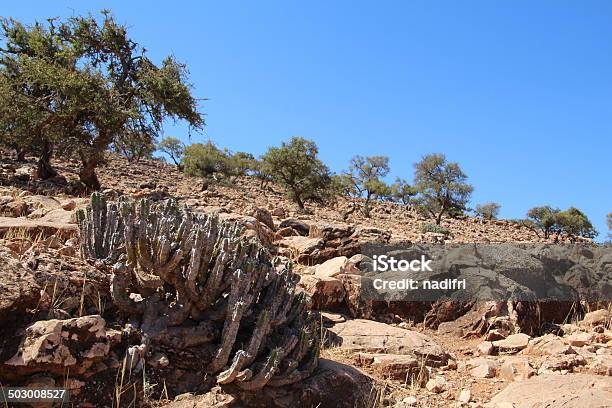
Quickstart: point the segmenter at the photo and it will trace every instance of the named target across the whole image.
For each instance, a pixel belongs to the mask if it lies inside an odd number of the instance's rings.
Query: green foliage
[[[421,161],[415,164],[415,187],[419,194],[417,202],[418,206],[425,212],[434,217],[437,225],[440,225],[443,214],[458,214],[464,212],[474,187],[466,182],[467,177],[458,164],[453,162],[447,162],[446,157],[441,154],[431,154],[423,157]]]
[[[178,138],[174,137],[166,137],[159,142],[156,149],[168,155],[173,162],[177,167],[182,170],[182,165],[181,163],[185,155],[185,145]]]
[[[575,237],[594,238],[599,233],[597,232],[588,218],[582,211],[574,207],[571,207],[557,214],[556,220],[560,233],[567,235],[572,241]]]
[[[561,210],[549,206],[538,206],[540,207],[535,207],[529,210],[527,214],[527,219],[524,225],[538,233],[540,230],[543,234],[544,238],[548,238],[550,234],[558,232],[557,219],[557,215]]]
[[[266,153],[261,157],[262,167],[257,170],[269,176],[285,188],[290,198],[303,210],[306,201],[315,201],[320,202],[329,200],[332,192],[331,185],[331,174],[328,168],[318,157],[318,148],[314,142],[300,137],[293,137],[288,143],[284,142],[280,147],[270,147]]]
[[[527,214],[527,219],[524,224],[539,234],[539,231],[543,233],[544,238],[549,238],[551,234],[557,234],[556,241],[562,233],[572,240],[579,236],[587,238],[594,238],[597,234],[597,232],[588,218],[584,213],[575,207],[571,207],[564,211],[548,206],[539,206],[529,210]]]
[[[1,23],[3,46],[0,50],[0,84],[2,90],[1,103],[11,102],[13,110],[0,109],[0,130],[3,134],[2,142],[9,145],[16,142],[31,147],[40,154],[39,175],[44,178],[54,174],[49,161],[54,151],[60,154],[77,156],[82,162],[80,177],[84,184],[92,189],[101,188],[94,169],[103,159],[104,153],[111,144],[132,145],[131,138],[136,137],[143,144],[152,145],[160,131],[163,121],[168,117],[187,121],[192,128],[201,128],[204,123],[186,80],[186,67],[169,56],[158,67],[147,56],[144,49],[128,36],[126,27],[116,22],[111,14],[103,11],[101,18],[75,16],[63,21],[51,19],[45,24],[37,23],[29,27],[13,19],[3,19]]]
[[[451,233],[449,229],[437,224],[433,223],[424,223],[426,224],[421,224],[420,229],[421,233],[436,233],[443,234],[448,237]]]
[[[497,203],[493,202],[488,202],[488,203],[476,205],[475,210],[476,215],[482,218],[489,220],[496,219],[498,215],[501,205]]]
[[[417,193],[416,189],[412,186],[404,179],[397,178],[395,182],[390,186],[390,196],[393,201],[400,203],[407,206],[412,203],[412,199]]]
[[[232,165],[234,169],[236,174],[242,176],[253,174],[257,170],[258,166],[257,160],[255,158],[251,153],[243,152],[237,152],[231,156]]]
[[[148,136],[141,134],[135,134],[125,133],[118,136],[113,143],[113,150],[119,153],[128,159],[129,162],[138,162],[142,159],[152,159],[155,149],[155,145]]]
[[[210,141],[204,144],[200,143],[193,144],[186,147],[183,162],[185,174],[204,178],[204,183],[203,188],[206,189],[210,182],[218,182],[222,180],[228,180],[233,176],[237,174],[230,153],[227,149],[221,150]]]
[[[362,211],[365,217],[370,217],[371,204],[372,200],[388,197],[392,194],[391,188],[381,179],[390,172],[388,156],[374,156],[368,157],[356,156],[351,159],[348,170],[339,181],[345,195],[352,199],[355,206],[360,205]],[[357,198],[363,198],[362,202],[358,202]]]

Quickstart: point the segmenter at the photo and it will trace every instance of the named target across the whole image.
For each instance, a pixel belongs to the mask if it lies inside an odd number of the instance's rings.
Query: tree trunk
[[[436,225],[441,225],[441,220],[443,215],[443,211],[440,211],[440,214],[439,212],[436,218]]]
[[[53,154],[53,146],[48,140],[44,140],[42,144],[42,149],[40,157],[37,166],[37,170],[36,174],[39,179],[45,180],[54,177],[58,175],[57,171],[53,168],[50,162]]]
[[[16,148],[16,160],[19,162],[24,162],[26,159],[26,155],[27,151],[26,149]]]
[[[97,191],[101,189],[101,185],[95,172],[98,162],[97,158],[89,158],[83,161],[83,165],[79,173],[79,177],[82,183],[86,186],[89,191]]]

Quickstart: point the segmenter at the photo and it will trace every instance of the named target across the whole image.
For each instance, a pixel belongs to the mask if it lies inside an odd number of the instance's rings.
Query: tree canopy
[[[423,210],[434,217],[437,225],[440,225],[443,215],[452,212],[464,212],[474,187],[467,183],[467,175],[463,172],[458,163],[448,162],[446,158],[443,154],[430,154],[423,157],[422,160],[415,164],[415,187],[419,194],[417,203]]]
[[[305,201],[325,201],[330,197],[331,187],[331,174],[328,168],[318,157],[318,148],[314,142],[300,137],[294,137],[288,142],[283,142],[280,147],[270,147],[266,153],[261,157],[264,172],[285,188],[290,198],[297,204],[299,208],[304,209]]]
[[[4,106],[0,111],[0,134],[2,143],[15,148],[29,148],[40,157],[38,169],[39,177],[46,178],[56,174],[50,163],[53,152],[64,155],[75,155],[81,162],[80,179],[90,189],[101,188],[94,169],[103,161],[105,151],[112,143],[136,137],[152,144],[159,133],[165,119],[185,120],[193,128],[200,129],[204,122],[186,79],[187,68],[172,57],[167,57],[158,65],[148,58],[145,49],[129,37],[126,26],[117,23],[109,11],[103,11],[100,18],[76,16],[63,21],[52,19],[29,26],[12,19],[2,19],[0,28],[4,45],[0,48],[0,101]]]

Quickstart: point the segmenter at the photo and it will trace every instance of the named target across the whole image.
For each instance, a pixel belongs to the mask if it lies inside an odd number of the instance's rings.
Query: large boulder
[[[316,310],[333,310],[343,305],[345,298],[345,292],[343,284],[340,280],[332,277],[323,277],[312,275],[301,275],[299,285],[311,298],[313,303],[312,307]]]
[[[344,349],[359,352],[413,355],[420,358],[424,358],[427,362],[437,365],[445,365],[450,356],[442,347],[433,340],[425,335],[418,332],[404,329],[379,322],[361,319],[354,319],[336,324],[329,329],[330,342]]]
[[[527,380],[512,383],[492,399],[489,405],[492,408],[503,408],[507,407],[520,408],[539,408],[543,407],[550,408],[603,408],[612,406],[612,382],[606,377],[581,374],[559,375],[552,375],[535,376]]]
[[[0,217],[0,236],[2,236],[11,230],[22,231],[27,235],[33,237],[39,235],[46,236],[55,235],[70,236],[76,234],[77,228],[76,224],[62,221],[48,221],[40,219],[14,218],[10,217]]]
[[[355,232],[355,227],[347,224],[321,223],[311,224],[309,231],[309,237],[314,238],[321,238],[325,240],[331,240],[347,238],[351,236]]]
[[[38,372],[49,372],[58,375],[62,375],[68,372],[73,375],[83,374],[96,362],[101,360],[108,355],[113,337],[108,335],[105,328],[106,324],[104,319],[98,314],[64,320],[46,320],[38,321],[26,328],[25,335],[17,352],[14,356],[0,365],[0,374],[7,378],[14,378],[25,377]]]
[[[171,408],[227,408],[231,407],[268,408],[367,408],[371,406],[370,401],[377,391],[377,385],[374,379],[357,368],[327,359],[321,359],[317,369],[311,376],[301,381],[285,387],[265,387],[262,391],[249,393],[216,387],[206,394],[197,396],[187,395],[177,397],[175,401],[164,407]]]

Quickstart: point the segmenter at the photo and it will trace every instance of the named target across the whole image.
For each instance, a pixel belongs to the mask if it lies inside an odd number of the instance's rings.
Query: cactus
[[[242,238],[241,224],[225,222],[214,216],[194,213],[171,200],[155,203],[143,199],[137,202],[122,198],[116,203],[107,203],[103,195],[95,193],[87,210],[78,214],[82,256],[112,266],[111,295],[119,311],[137,323],[143,340],[138,349],[142,354],[157,346],[177,349],[205,347],[213,350],[205,369],[207,373],[215,375],[219,384],[232,384],[242,390],[257,390],[267,385],[279,386],[299,381],[312,373],[318,363],[320,335],[317,318],[309,309],[307,296],[296,291],[298,278],[291,270],[291,264],[270,257],[269,253],[255,241]]]

